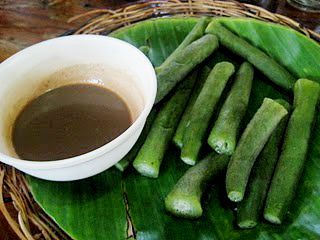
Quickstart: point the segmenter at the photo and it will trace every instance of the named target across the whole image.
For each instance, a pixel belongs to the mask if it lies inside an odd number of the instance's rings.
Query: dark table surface
[[[79,23],[68,23],[67,21],[70,17],[98,8],[116,8],[124,4],[136,1],[116,0],[65,0],[53,5],[48,4],[48,1],[42,0],[0,0],[0,61],[6,58],[15,52],[26,47],[43,40],[49,39],[62,34],[71,29],[76,29]],[[288,5],[285,0],[251,0],[247,1],[240,1],[259,5],[269,10],[289,17],[299,22],[304,26],[316,31],[320,33],[320,14],[303,12]],[[0,215],[0,240],[14,240],[18,239],[10,229],[1,213]],[[10,197],[5,199],[9,209],[14,212]]]

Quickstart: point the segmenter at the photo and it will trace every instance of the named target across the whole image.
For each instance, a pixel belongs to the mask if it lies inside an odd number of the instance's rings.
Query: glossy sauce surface
[[[30,160],[57,160],[72,157],[86,153],[95,149],[109,142],[121,134],[131,125],[132,121],[129,109],[124,101],[115,93],[105,88],[91,84],[75,84],[61,87],[50,91],[29,102],[19,114],[13,125],[12,138],[13,145],[18,156],[23,159]]]

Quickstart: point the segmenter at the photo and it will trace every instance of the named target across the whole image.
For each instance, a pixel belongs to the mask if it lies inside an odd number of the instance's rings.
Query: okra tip
[[[206,34],[211,33],[212,29],[217,28],[215,27],[220,27],[222,26],[221,23],[214,19],[212,20],[211,21],[206,28],[205,31]]]
[[[208,140],[208,144],[219,154],[232,155],[233,151],[233,149],[230,145],[229,147],[228,141],[227,143],[224,139],[218,139],[210,140],[210,137]]]
[[[159,170],[158,172],[155,167],[148,165],[150,164],[146,164],[142,163],[138,164],[133,163],[133,167],[143,176],[151,178],[157,178],[159,174]]]
[[[192,219],[201,217],[203,211],[201,205],[198,198],[194,196],[181,195],[173,194],[171,197],[170,193],[165,200],[165,207],[167,211],[174,215],[178,217],[188,218]]]
[[[180,137],[174,136],[173,141],[176,146],[181,149],[183,147],[183,143],[182,142],[179,138]]]
[[[124,166],[120,164],[116,164],[115,166],[119,171],[124,172],[127,167],[127,166],[128,165]]]
[[[188,157],[181,155],[181,160],[185,163],[192,166],[195,165],[196,161],[195,160],[190,158],[191,157]]]
[[[268,221],[274,224],[281,224],[282,220],[281,222],[281,219],[274,214],[270,213],[264,213],[264,218]]]
[[[243,194],[241,192],[237,191],[231,191],[228,193],[228,197],[231,201],[236,202],[240,202],[243,198]]]
[[[240,222],[239,221],[238,226],[242,229],[248,229],[256,227],[257,223],[256,221],[250,220],[245,220]]]

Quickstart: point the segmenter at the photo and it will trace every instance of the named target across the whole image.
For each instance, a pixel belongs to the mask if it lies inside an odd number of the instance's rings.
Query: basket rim
[[[69,22],[80,21],[78,20],[84,21],[83,25],[73,31],[74,34],[89,33],[97,34],[100,33],[108,33],[123,26],[129,25],[135,22],[131,13],[132,12],[138,13],[138,10],[150,8],[156,10],[144,18],[140,18],[136,21],[140,21],[144,19],[155,18],[174,15],[193,16],[208,15],[208,13],[208,12],[197,13],[197,11],[212,7],[213,12],[209,15],[218,16],[225,16],[229,17],[228,15],[218,14],[219,8],[227,9],[230,8],[234,11],[233,14],[237,11],[248,17],[253,18],[267,22],[272,22],[278,24],[287,26],[307,36],[312,38],[318,42],[320,42],[320,34],[287,16],[272,12],[259,6],[248,3],[244,3],[233,0],[226,1],[224,0],[140,0],[133,3],[125,3],[122,7],[114,9],[98,9],[90,11],[86,13],[77,15],[69,19]],[[111,25],[108,30],[104,29],[89,29],[95,24],[102,20],[103,17],[108,18],[111,20],[123,20],[128,21],[123,25],[118,25],[113,29]],[[185,13],[180,13],[173,12],[163,13],[157,12],[156,9],[163,10],[162,6],[164,6],[167,5],[172,8],[176,8],[180,4],[180,9],[184,7]],[[116,23],[111,21],[107,23],[115,24]],[[214,9],[215,6],[218,9]]]

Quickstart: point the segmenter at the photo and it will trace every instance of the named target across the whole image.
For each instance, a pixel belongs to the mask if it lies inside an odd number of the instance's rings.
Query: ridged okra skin
[[[182,50],[176,53],[174,57],[165,66],[157,68],[156,70],[158,86],[156,99],[155,103],[158,103],[181,81],[199,64],[205,60],[208,57],[217,49],[219,44],[217,39],[214,35],[207,34],[187,46]]]
[[[199,72],[194,88],[192,91],[191,95],[186,108],[180,121],[174,136],[173,141],[180,149],[183,145],[183,141],[185,130],[189,124],[191,112],[195,102],[203,86],[205,81],[207,78],[209,74],[211,69],[207,66],[204,66],[202,70],[200,71]]]
[[[143,144],[144,144],[145,140],[146,139],[151,127],[154,120],[156,116],[157,112],[155,109],[152,109],[147,119],[144,127],[137,141],[130,151],[129,151],[125,157],[121,159],[118,163],[115,164],[115,167],[122,172],[126,170],[131,163],[135,158]]]
[[[226,168],[228,163],[229,157],[225,155],[218,155],[213,152],[204,159],[200,161],[194,166],[188,169],[184,175],[182,176],[165,199],[165,207],[167,211],[176,216],[186,218],[197,218],[201,216],[203,211],[201,204],[201,198],[206,187],[209,182],[215,177],[219,175],[224,172]]]
[[[269,98],[265,98],[262,104],[248,124],[241,136],[238,144],[234,153],[231,157],[228,167],[226,177],[226,188],[228,196],[231,201],[238,202],[242,200],[244,195],[251,171],[257,157],[263,148],[272,133],[279,123],[289,112],[279,103]]]
[[[294,108],[289,120],[282,149],[267,197],[266,206],[264,212],[264,218],[272,223],[279,224],[283,221],[285,215],[294,197],[305,163],[311,134],[320,92],[320,86],[318,83],[305,79],[300,79],[295,83],[294,90]]]
[[[215,35],[219,39],[219,43],[227,48],[231,51],[245,59],[267,76],[271,81],[287,90],[291,90],[292,89],[296,79],[282,66],[272,58],[265,53],[248,42],[244,39],[238,36],[226,28],[220,23],[216,20],[212,20],[208,26],[205,32]]]
[[[235,80],[226,100],[223,105],[221,109],[217,119],[212,129],[208,139],[208,143],[217,153],[222,154],[232,155],[235,149],[240,129],[240,124],[247,110],[248,105],[250,96],[254,72],[252,65],[248,62],[244,62],[240,67],[236,74]]]
[[[165,153],[172,139],[177,126],[188,101],[190,95],[196,79],[196,72],[194,72],[188,77],[181,83],[180,83],[175,92],[163,105],[159,111],[151,127],[151,129],[144,143],[138,153],[133,163],[134,168],[142,175],[148,177],[153,178],[157,178],[159,174],[160,166]]]
[[[197,162],[199,153],[203,143],[206,142],[205,137],[210,121],[218,102],[227,83],[230,78],[235,70],[233,65],[229,62],[220,62],[214,66],[208,77],[205,82],[196,100],[192,109],[188,127],[185,131],[183,140],[184,144],[181,151],[181,158],[186,164],[193,165]]]
[[[198,21],[197,23],[188,34],[180,44],[160,66],[155,69],[158,73],[163,69],[169,66],[180,53],[183,50],[189,45],[200,38],[205,34],[205,30],[210,21],[210,17],[201,17]]]
[[[283,138],[287,124],[289,115],[288,115],[282,119],[270,137],[268,141],[262,151],[259,155],[250,175],[248,186],[244,198],[240,203],[238,207],[237,216],[237,223],[240,228],[251,228],[255,227],[258,223],[261,215],[263,215],[263,211],[267,193],[271,182],[274,171],[276,165],[278,160]],[[290,112],[290,104],[286,101],[282,99],[275,100],[282,105]]]

